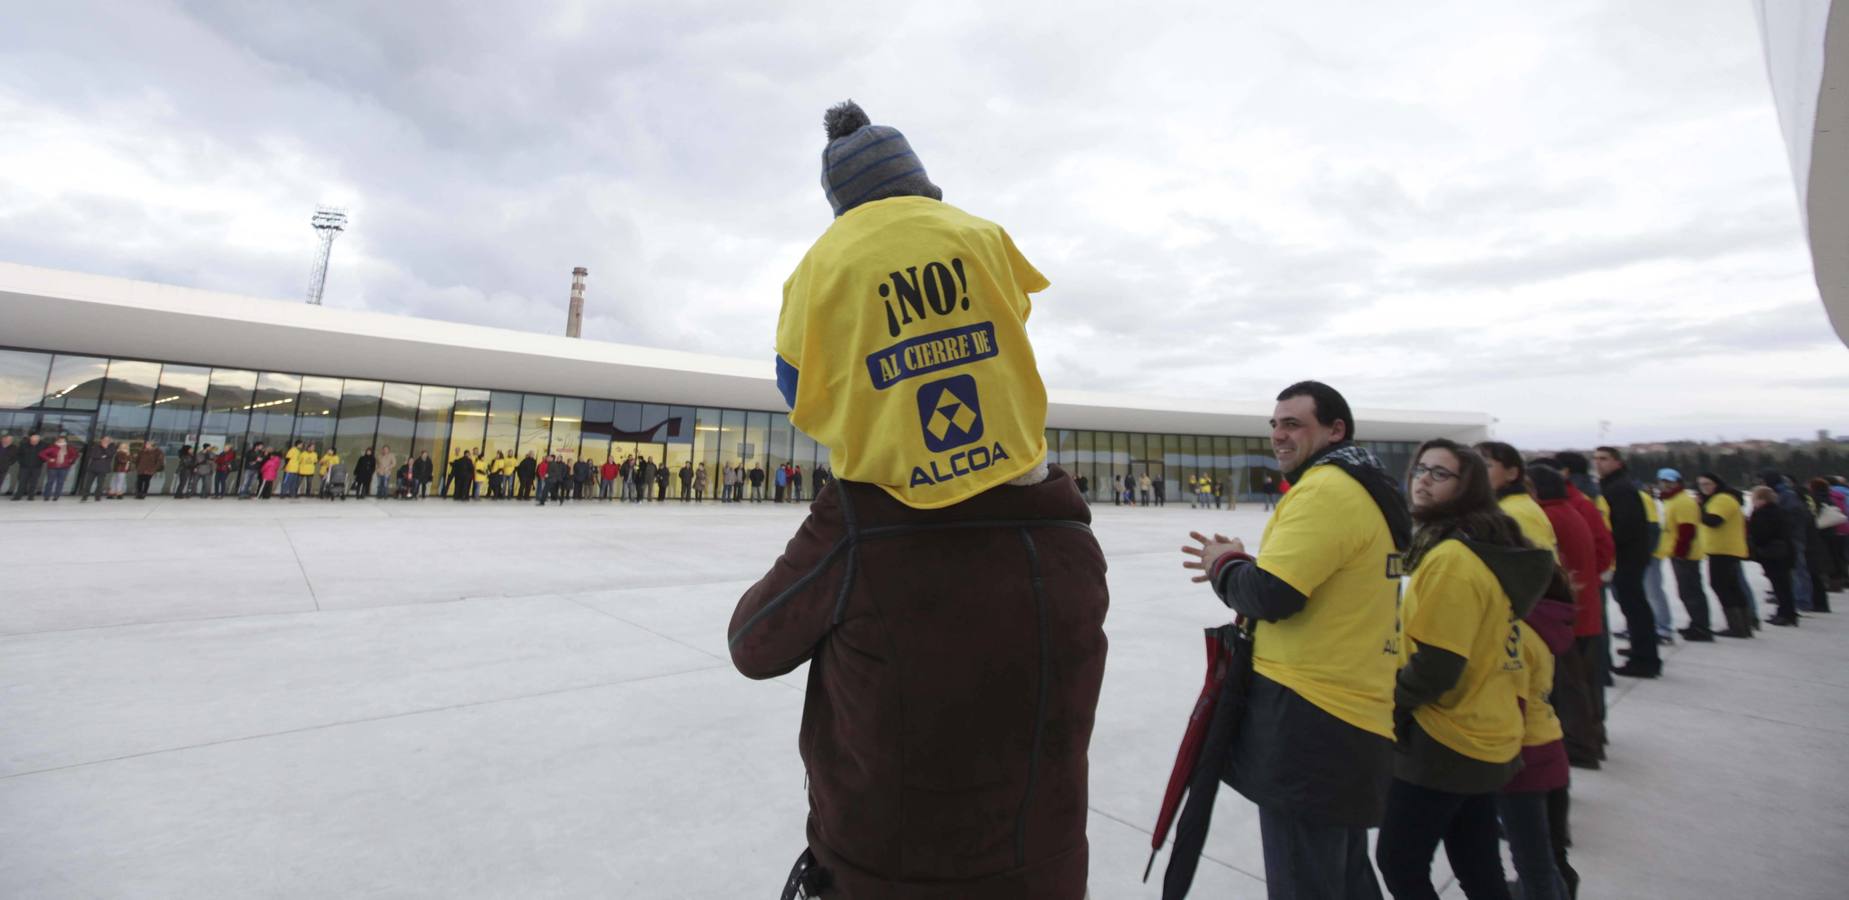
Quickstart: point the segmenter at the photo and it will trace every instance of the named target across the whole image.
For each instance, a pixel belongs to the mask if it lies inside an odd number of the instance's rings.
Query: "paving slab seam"
[[[0,782],[21,778],[95,766],[134,759],[316,731],[353,725],[386,721],[553,696],[594,689],[624,686],[718,670],[722,666],[703,666],[694,668],[609,681],[578,685],[514,696],[494,698],[369,717],[325,723],[271,732],[146,751],[29,771],[0,775]]]
[[[1264,877],[1248,871],[1233,863],[1218,858],[1202,850],[1200,858],[1247,877],[1261,884],[1265,883]],[[1088,805],[1087,809],[1101,817],[1138,833],[1153,836],[1152,832],[1096,807]],[[1164,847],[1172,851],[1172,842],[1165,842]]]
[[[312,581],[307,572],[304,564],[288,530],[287,523],[278,521],[278,527],[282,532],[298,564],[298,568],[301,572],[315,606],[315,611],[320,613],[321,609]]]

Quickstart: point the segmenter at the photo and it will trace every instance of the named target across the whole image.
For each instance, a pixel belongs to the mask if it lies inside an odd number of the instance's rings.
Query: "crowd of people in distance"
[[[826,464],[806,474],[800,465],[785,463],[765,470],[761,463],[721,465],[715,477],[703,463],[684,462],[676,471],[645,456],[608,457],[600,464],[566,454],[496,452],[490,460],[480,448],[460,452],[440,469],[427,451],[400,459],[390,446],[367,448],[349,464],[333,446],[323,450],[315,441],[299,440],[281,448],[257,441],[246,448],[184,445],[177,449],[173,477],[166,493],[176,499],[235,497],[239,499],[363,498],[417,500],[434,494],[459,500],[583,501],[664,502],[785,503],[802,501],[833,478]],[[0,492],[14,500],[55,501],[74,493],[81,501],[148,497],[155,478],[167,470],[168,455],[152,440],[133,448],[106,435],[81,449],[64,434],[47,443],[35,432],[22,439],[0,434]]]

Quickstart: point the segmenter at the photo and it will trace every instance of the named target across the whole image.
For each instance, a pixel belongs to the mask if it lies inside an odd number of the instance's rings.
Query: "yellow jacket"
[[[318,473],[324,478],[328,476],[332,468],[340,463],[341,459],[336,451],[330,450],[327,454],[320,456]]]
[[[1663,525],[1657,553],[1658,558],[1673,558],[1680,526],[1691,525],[1696,527],[1696,536],[1691,542],[1686,559],[1697,561],[1705,559],[1701,538],[1700,509],[1691,491],[1684,490],[1664,501]]]
[[[1704,521],[1699,531],[1701,546],[1708,556],[1725,556],[1745,559],[1748,555],[1745,517],[1739,501],[1730,493],[1720,493],[1709,497],[1702,507],[1703,516],[1717,516],[1721,521],[1719,525],[1711,525]]]
[[[1552,525],[1545,512],[1531,496],[1525,493],[1504,495],[1498,502],[1502,511],[1516,521],[1525,537],[1538,548],[1556,551],[1557,541]]]
[[[313,476],[316,472],[316,467],[320,456],[313,451],[303,450],[296,456],[295,467],[292,471],[299,476]]]

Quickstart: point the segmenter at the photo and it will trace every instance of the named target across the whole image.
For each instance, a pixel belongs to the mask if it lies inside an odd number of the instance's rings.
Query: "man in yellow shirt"
[[[1224,782],[1258,805],[1268,884],[1274,896],[1377,897],[1379,889],[1368,856],[1367,829],[1381,822],[1393,761],[1393,691],[1400,650],[1396,611],[1400,587],[1399,561],[1411,535],[1411,515],[1397,482],[1372,454],[1355,444],[1354,416],[1342,395],[1327,384],[1306,380],[1281,392],[1271,420],[1273,450],[1291,488],[1278,502],[1254,557],[1240,540],[1192,535],[1202,546],[1182,548],[1192,559],[1185,561],[1251,629],[1253,670],[1235,737],[1225,759],[1201,762],[1222,765]]]
[[[1711,617],[1708,598],[1702,583],[1701,561],[1705,555],[1699,546],[1700,506],[1686,486],[1679,470],[1664,467],[1657,472],[1659,494],[1663,507],[1658,556],[1668,559],[1676,580],[1678,594],[1690,618],[1690,625],[1679,632],[1686,641],[1712,642]]]

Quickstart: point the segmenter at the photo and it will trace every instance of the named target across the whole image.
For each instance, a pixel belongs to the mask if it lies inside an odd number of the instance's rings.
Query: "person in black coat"
[[[519,489],[518,500],[532,500],[532,491],[537,469],[537,464],[532,452],[530,450],[518,464],[515,471],[519,482]]]
[[[562,504],[564,497],[564,486],[569,478],[569,466],[561,459],[549,457],[545,481],[540,490],[539,505],[543,506],[548,498]]]
[[[669,471],[665,465],[653,466],[653,475],[656,487],[656,502],[665,502],[669,481]]]
[[[1747,524],[1747,538],[1751,559],[1760,564],[1773,589],[1777,604],[1777,613],[1766,622],[1778,626],[1794,626],[1799,623],[1793,586],[1794,553],[1790,524],[1778,505],[1779,495],[1772,487],[1755,487],[1751,493],[1753,510]]]
[[[372,448],[368,447],[356,462],[353,472],[353,476],[357,483],[357,495],[363,498],[371,496],[371,492],[377,465],[377,461]]]
[[[474,484],[474,466],[472,457],[465,452],[450,464],[448,476],[453,498],[458,501],[467,501]]]
[[[1600,490],[1607,502],[1616,558],[1611,590],[1626,620],[1630,641],[1629,662],[1612,670],[1614,674],[1639,678],[1657,678],[1662,670],[1654,611],[1648,600],[1645,587],[1647,568],[1653,564],[1657,542],[1651,538],[1651,526],[1640,489],[1630,475],[1619,450],[1608,445],[1596,449],[1593,462],[1600,474]]]
[[[580,459],[573,466],[574,492],[574,498],[579,500],[586,499],[588,488],[593,476],[593,468],[587,460]]]

